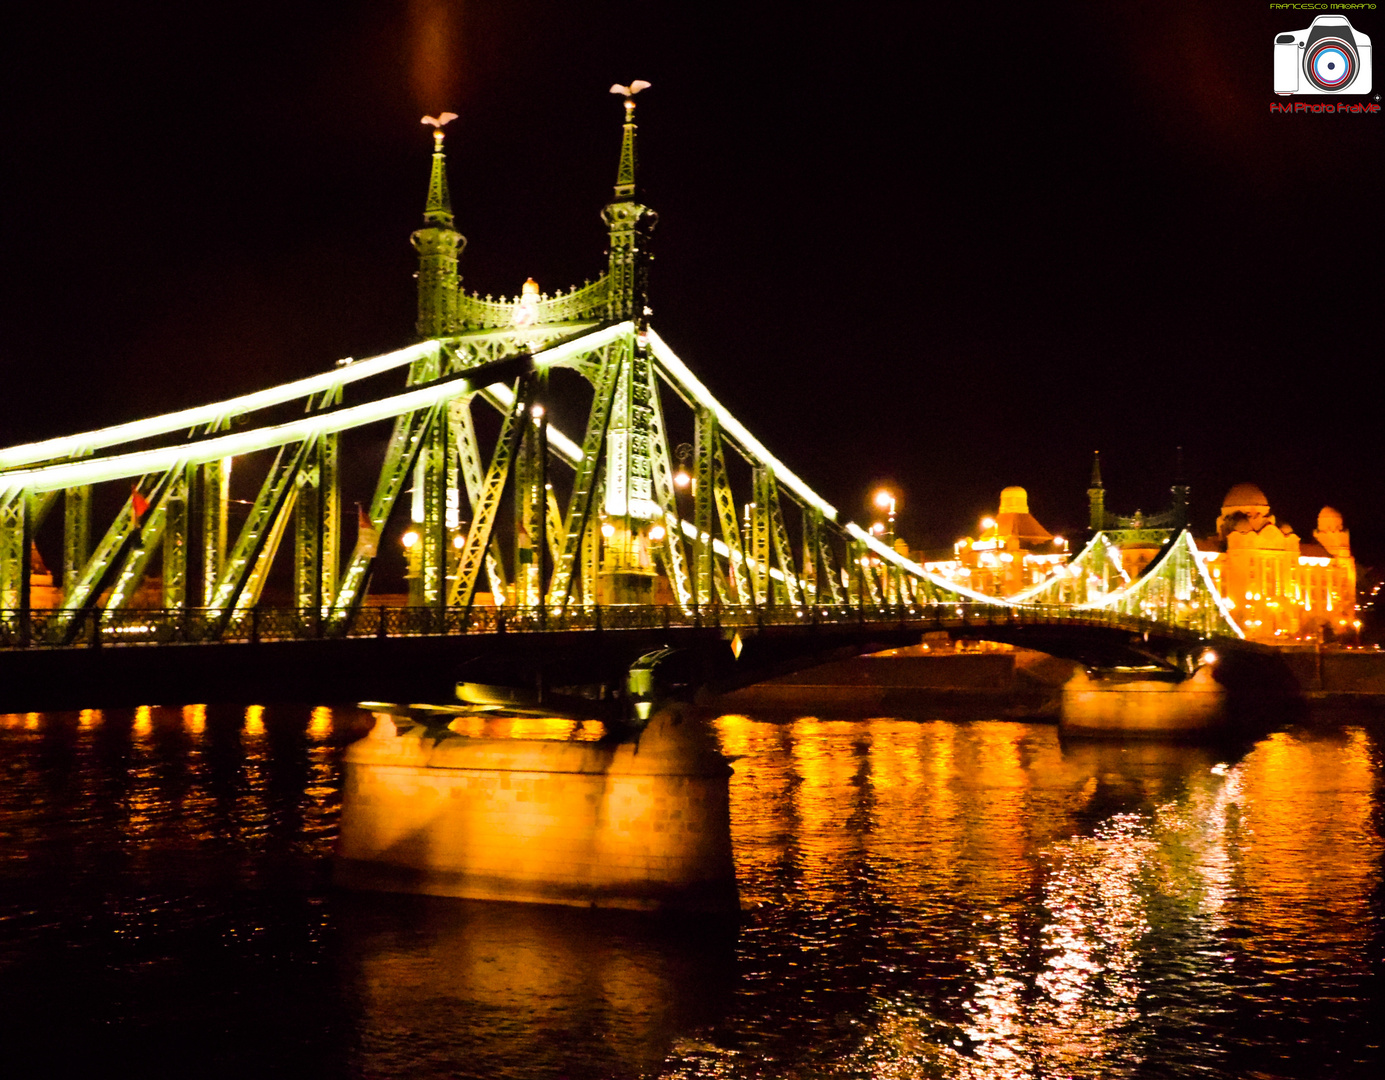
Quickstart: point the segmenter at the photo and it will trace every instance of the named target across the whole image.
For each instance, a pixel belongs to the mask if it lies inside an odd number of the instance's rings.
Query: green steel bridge
[[[1210,640],[1244,637],[1184,532],[1137,582],[1125,580],[1115,553],[1100,533],[1070,565],[1012,601],[980,595],[933,574],[839,513],[732,414],[648,322],[649,245],[658,215],[639,201],[633,95],[621,87],[625,111],[615,191],[602,213],[608,229],[607,267],[595,281],[548,295],[529,282],[517,298],[482,297],[462,290],[458,264],[465,241],[454,225],[439,122],[422,226],[411,235],[419,261],[417,343],[371,359],[341,361],[323,373],[217,403],[0,451],[0,686],[135,670],[165,682],[180,665],[206,679],[243,645],[285,678],[294,664],[316,664],[344,690],[357,687],[359,671],[344,681],[341,665],[441,663],[459,650],[545,649],[594,637],[644,643],[696,639],[734,642],[736,655],[752,639],[798,640],[799,652],[898,643],[923,631],[1033,642],[1097,666],[1151,657],[1176,667]],[[385,550],[406,561],[405,593],[372,596],[372,575]],[[374,453],[373,487],[354,473]]]

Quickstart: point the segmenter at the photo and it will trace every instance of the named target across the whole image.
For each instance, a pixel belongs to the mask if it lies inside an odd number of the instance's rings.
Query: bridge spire
[[[617,319],[632,318],[643,325],[647,295],[648,240],[657,221],[657,214],[638,201],[635,105],[634,96],[651,85],[645,80],[634,80],[630,85],[615,84],[610,89],[611,93],[623,96],[624,116],[620,161],[612,202],[603,209],[602,216],[608,227],[610,294],[609,318]]]
[[[1190,490],[1185,477],[1183,451],[1182,446],[1178,446],[1174,481],[1171,487],[1171,510],[1173,517],[1172,525],[1175,530],[1187,528],[1189,524],[1189,498]]]
[[[420,338],[445,336],[456,332],[458,325],[458,305],[460,282],[458,260],[467,240],[455,229],[447,179],[443,127],[457,115],[444,111],[438,117],[424,116],[421,123],[433,127],[434,145],[428,193],[423,216],[423,227],[411,234],[411,241],[419,256],[417,333]]]
[[[1100,472],[1099,451],[1095,451],[1094,456],[1091,477],[1087,492],[1089,499],[1089,528],[1092,533],[1101,532],[1106,526],[1106,515],[1104,507],[1104,486]]]

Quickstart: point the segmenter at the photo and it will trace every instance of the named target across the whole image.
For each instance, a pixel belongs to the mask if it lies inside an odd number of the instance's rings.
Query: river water
[[[738,756],[732,787],[733,839],[744,913],[740,929],[614,913],[336,892],[328,884],[343,749],[370,721],[353,709],[187,707],[0,717],[0,1067],[4,1076],[638,1078],[1379,1077],[1381,1068],[1383,758],[1378,726],[1282,730],[1241,753],[1156,745],[1061,745],[1053,726],[988,720],[715,721],[726,753]]]

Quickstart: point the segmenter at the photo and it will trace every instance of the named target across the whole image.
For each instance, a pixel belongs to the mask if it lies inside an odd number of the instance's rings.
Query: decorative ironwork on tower
[[[614,84],[610,93],[623,95],[625,116],[619,169],[612,202],[603,209],[602,216],[608,227],[609,239],[609,274],[610,284],[608,316],[613,319],[634,319],[638,327],[645,326],[650,237],[657,223],[657,213],[638,202],[635,95],[651,85],[645,80],[635,80],[628,86]]]
[[[417,334],[422,339],[446,336],[457,332],[460,276],[458,269],[459,256],[467,241],[455,228],[446,173],[443,126],[455,118],[456,114],[445,112],[436,117],[424,116],[421,122],[433,127],[434,147],[429,187],[422,228],[412,233],[411,241],[419,257]]]

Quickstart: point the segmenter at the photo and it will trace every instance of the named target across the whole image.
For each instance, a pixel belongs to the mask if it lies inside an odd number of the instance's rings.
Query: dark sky
[[[1306,539],[1323,502],[1343,510],[1360,558],[1385,559],[1385,439],[1380,418],[1382,115],[1270,115],[1272,36],[1312,20],[1247,1],[936,6],[914,3],[737,5],[469,0],[72,4],[59,0],[10,12],[3,46],[5,181],[0,237],[2,445],[225,397],[407,343],[413,320],[411,231],[422,208],[430,141],[419,115],[454,110],[448,150],[467,286],[508,295],[530,274],[549,289],[599,274],[605,238],[598,217],[614,177],[621,108],[606,87],[640,77],[654,84],[639,100],[645,198],[660,214],[652,292],[655,327],[746,424],[849,517],[864,521],[872,482],[888,478],[901,489],[901,530],[916,543],[945,544],[973,527],[1007,483],[1029,488],[1033,513],[1052,529],[1082,527],[1091,451],[1100,447],[1113,510],[1160,509],[1182,444],[1198,527],[1208,531],[1230,484],[1251,479]],[[1379,37],[1385,18],[1352,11],[1355,28]]]

